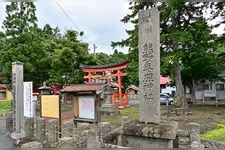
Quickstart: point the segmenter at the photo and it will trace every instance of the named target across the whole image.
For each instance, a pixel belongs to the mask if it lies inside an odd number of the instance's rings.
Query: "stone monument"
[[[139,97],[140,101],[139,108],[139,121],[135,121],[128,123],[123,126],[123,132],[122,145],[125,146],[135,148],[173,148],[173,141],[175,138],[178,125],[176,122],[160,122],[160,103],[159,99],[160,91],[160,52],[159,13],[156,7],[149,10],[144,10],[139,12],[139,35],[138,33],[139,39],[138,43],[139,49],[139,87],[140,91]]]
[[[24,110],[23,91],[23,63],[17,61],[12,63],[12,81],[13,99],[13,133],[11,134],[11,138],[15,140],[15,144],[19,144],[20,139],[24,138],[26,135],[24,129],[25,122],[24,117]]]
[[[139,93],[140,105],[141,111],[139,112],[140,116],[140,121],[146,123],[154,123],[158,124],[160,121],[160,105],[159,101],[160,95],[159,97],[160,89],[160,45],[159,22],[159,14],[157,9],[153,9],[151,10],[141,11],[139,14],[139,26],[138,30],[139,38],[138,44],[139,48],[139,89],[140,95]]]

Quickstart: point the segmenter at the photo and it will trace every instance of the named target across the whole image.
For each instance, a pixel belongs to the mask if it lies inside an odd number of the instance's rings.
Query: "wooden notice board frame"
[[[59,121],[59,132],[61,133],[61,102],[59,96],[60,95],[41,95],[40,106],[40,117],[43,118],[51,118],[58,119]],[[61,135],[60,133],[59,136],[61,139]]]

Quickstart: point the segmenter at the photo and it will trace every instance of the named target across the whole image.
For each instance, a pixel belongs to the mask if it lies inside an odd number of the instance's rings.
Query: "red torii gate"
[[[112,102],[115,106],[116,105],[115,100],[115,98],[118,94],[119,101],[119,102],[118,106],[122,108],[123,106],[128,105],[128,97],[125,93],[126,98],[126,102],[124,104],[123,101],[122,85],[121,78],[122,76],[126,76],[127,74],[128,73],[124,73],[120,70],[127,68],[128,64],[128,61],[121,61],[121,62],[106,64],[108,65],[102,65],[92,66],[82,65],[80,66],[82,71],[88,73],[86,76],[83,77],[86,79],[88,79],[88,84],[92,84],[93,83],[93,79],[99,79],[108,78],[117,77],[118,85],[118,93],[119,94],[113,93],[112,98]],[[98,75],[95,73],[100,72],[102,73],[107,71],[117,71],[116,73],[112,74]]]

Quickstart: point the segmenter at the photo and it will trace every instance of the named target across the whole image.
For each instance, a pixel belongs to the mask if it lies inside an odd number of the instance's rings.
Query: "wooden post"
[[[123,108],[122,94],[122,90],[121,85],[122,87],[121,82],[120,70],[117,70],[118,83],[118,87],[119,101],[119,108]]]
[[[88,84],[91,84],[92,83],[91,78],[92,75],[91,72],[88,72]]]

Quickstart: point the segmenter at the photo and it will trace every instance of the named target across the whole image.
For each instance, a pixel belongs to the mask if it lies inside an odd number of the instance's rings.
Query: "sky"
[[[39,27],[43,27],[47,23],[51,25],[51,27],[59,27],[63,34],[66,30],[73,29],[77,31],[84,31],[84,36],[80,39],[90,44],[89,45],[90,53],[93,53],[94,49],[94,43],[96,46],[96,52],[103,52],[111,55],[114,51],[111,46],[111,42],[121,41],[123,39],[127,38],[126,29],[131,29],[134,27],[130,24],[125,24],[120,21],[125,15],[129,13],[129,2],[121,0],[57,0],[51,1],[43,0],[39,0],[35,2],[36,8],[36,14],[38,19],[38,23]],[[5,7],[8,2],[0,2],[0,31],[2,31],[2,23],[5,18]],[[128,49],[117,47],[118,50],[124,53],[128,53]]]
[[[37,9],[36,12],[39,27],[43,27],[47,23],[54,27],[59,27],[63,34],[66,30],[73,29],[77,31],[84,31],[84,36],[80,39],[90,44],[89,45],[90,53],[93,53],[94,49],[94,43],[96,46],[96,53],[103,52],[108,54],[112,54],[114,50],[112,49],[111,44],[112,41],[116,42],[127,38],[126,29],[132,29],[134,25],[130,24],[125,24],[120,21],[126,14],[130,13],[129,6],[129,2],[122,0],[56,0],[52,1],[48,0],[39,0],[35,2],[35,4]],[[2,23],[5,18],[5,7],[8,2],[0,2],[0,31],[2,31]],[[214,30],[214,33],[221,34],[223,30],[224,26],[222,26],[219,28]],[[128,53],[128,48],[123,48],[117,47],[118,50],[124,53]]]

